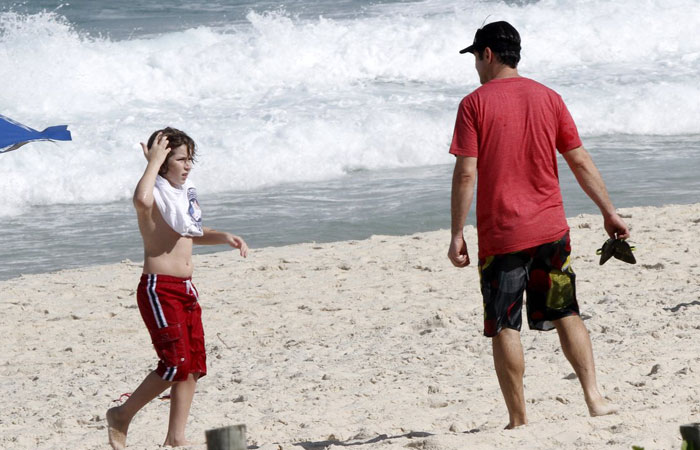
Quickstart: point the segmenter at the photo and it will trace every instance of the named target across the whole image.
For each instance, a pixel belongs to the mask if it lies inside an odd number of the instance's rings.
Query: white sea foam
[[[621,134],[700,134],[700,41],[693,38],[700,23],[700,2],[687,0],[605,1],[548,0],[510,3],[476,2],[466,10],[461,2],[431,0],[419,3],[378,5],[362,17],[344,20],[298,19],[282,12],[249,12],[247,23],[215,28],[203,26],[188,30],[119,41],[82,34],[57,13],[26,14],[0,12],[0,77],[3,81],[0,112],[34,128],[69,123],[74,141],[60,144],[35,144],[0,157],[0,194],[5,200],[4,215],[19,211],[27,204],[106,202],[128,198],[145,164],[138,144],[155,129],[169,124],[185,130],[197,140],[202,154],[193,176],[204,192],[248,189],[284,182],[334,178],[354,169],[419,166],[451,161],[446,153],[458,100],[478,85],[472,56],[457,54],[483,20],[509,20],[518,27],[524,40],[521,73],[544,82],[562,94],[584,135]]]

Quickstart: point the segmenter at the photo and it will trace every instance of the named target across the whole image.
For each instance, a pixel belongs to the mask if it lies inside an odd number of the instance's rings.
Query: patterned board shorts
[[[479,269],[484,307],[484,335],[490,337],[496,336],[504,327],[520,331],[522,320],[523,293],[526,293],[527,302],[526,306],[529,329],[545,331],[555,328],[552,321],[572,315],[579,315],[579,310],[575,290],[575,275],[570,263],[571,248],[568,230],[559,240],[516,252],[490,256],[479,260]]]

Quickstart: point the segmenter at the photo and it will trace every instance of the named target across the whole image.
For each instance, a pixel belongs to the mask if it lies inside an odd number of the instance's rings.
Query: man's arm
[[[153,191],[157,175],[160,168],[171,150],[168,146],[168,137],[159,132],[150,149],[143,142],[141,144],[144,155],[148,162],[146,169],[143,174],[136,187],[133,198],[133,203],[138,213],[141,214],[151,210],[154,203]]]
[[[477,158],[471,157],[457,156],[452,181],[451,206],[451,233],[452,237],[448,253],[448,257],[454,266],[459,267],[464,267],[470,264],[467,247],[463,235],[463,229],[466,222],[467,215],[472,203],[477,170]]]
[[[582,146],[564,153],[563,156],[576,178],[579,184],[584,191],[593,201],[598,207],[604,218],[604,228],[610,237],[624,239],[628,238],[630,234],[628,227],[616,212],[614,207],[610,199],[604,182],[598,170],[588,152]]]
[[[248,247],[244,240],[240,237],[230,233],[218,231],[207,227],[203,227],[203,236],[193,237],[193,243],[199,245],[214,245],[227,244],[234,248],[240,249],[240,256],[247,257]]]

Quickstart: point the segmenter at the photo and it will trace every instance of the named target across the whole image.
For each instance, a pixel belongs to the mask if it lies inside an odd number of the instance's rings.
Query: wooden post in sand
[[[680,430],[683,441],[684,447],[682,448],[687,448],[689,450],[700,450],[700,423],[693,423],[689,424],[680,426]]]
[[[242,424],[208,430],[205,432],[207,444],[207,450],[247,450],[246,437],[246,426]]]

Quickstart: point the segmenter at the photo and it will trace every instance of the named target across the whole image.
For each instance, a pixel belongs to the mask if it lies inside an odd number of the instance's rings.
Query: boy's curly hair
[[[168,139],[168,148],[174,149],[184,144],[187,148],[188,157],[194,162],[196,161],[195,154],[196,156],[196,145],[193,139],[189,137],[186,133],[177,129],[170,127],[166,127],[166,128],[153,132],[148,141],[147,146],[149,150],[152,146],[158,133],[163,133]],[[169,160],[172,155],[172,152],[170,152],[161,166],[158,173],[162,176],[166,174],[168,170],[168,164]]]

